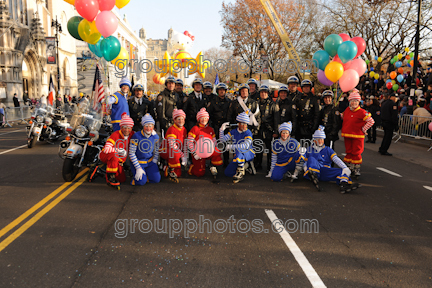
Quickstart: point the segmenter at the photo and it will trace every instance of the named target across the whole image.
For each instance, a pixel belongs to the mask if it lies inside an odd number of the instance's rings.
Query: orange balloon
[[[390,74],[391,79],[395,79],[397,77],[397,73],[394,71],[393,70]]]
[[[165,77],[161,77],[163,78],[160,78],[159,84],[162,85],[164,85],[166,80]]]
[[[409,60],[410,60],[411,56],[410,58],[410,55],[406,55],[406,59]]]
[[[153,81],[155,84],[159,84],[160,80],[160,74],[155,74],[153,77]]]
[[[411,66],[414,66],[414,60],[411,60],[410,63]]]
[[[400,67],[399,69],[398,67],[398,72],[399,74],[403,74],[404,71],[402,67]]]

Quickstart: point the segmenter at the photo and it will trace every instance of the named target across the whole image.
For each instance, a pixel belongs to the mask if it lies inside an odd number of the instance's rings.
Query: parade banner
[[[47,60],[47,64],[57,64],[56,62],[57,56],[56,54],[55,37],[46,37],[47,51],[46,49]]]

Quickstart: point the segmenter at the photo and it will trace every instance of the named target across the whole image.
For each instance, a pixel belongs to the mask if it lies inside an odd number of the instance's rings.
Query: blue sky
[[[189,50],[194,58],[200,51],[204,51],[210,48],[220,46],[222,38],[222,27],[220,22],[221,18],[219,12],[222,7],[222,0],[208,0],[204,1],[194,0],[182,0],[184,1],[168,0],[151,1],[145,0],[131,0],[128,5],[119,11],[120,15],[126,14],[127,19],[134,30],[138,32],[143,26],[147,33],[147,38],[158,39],[166,39],[168,31],[171,27],[175,30],[181,32],[188,31],[195,36],[194,46]],[[235,0],[225,0],[225,2],[231,2]]]

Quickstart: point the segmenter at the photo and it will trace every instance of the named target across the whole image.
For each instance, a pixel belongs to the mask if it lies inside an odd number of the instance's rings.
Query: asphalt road
[[[431,169],[393,157],[382,156],[372,150],[365,150],[360,183],[364,186],[353,193],[342,195],[335,183],[323,183],[324,192],[318,192],[309,181],[302,179],[295,183],[272,183],[262,172],[253,177],[248,175],[240,184],[232,184],[232,179],[224,177],[220,168],[219,183],[214,183],[209,173],[202,179],[186,176],[177,185],[164,179],[161,183],[139,187],[123,184],[121,191],[111,189],[100,177],[93,183],[86,182],[85,174],[73,182],[65,184],[61,176],[62,160],[57,156],[58,146],[39,142],[32,150],[26,147],[9,151],[27,144],[23,125],[10,129],[0,129],[0,287],[350,287],[432,287],[432,190]],[[273,216],[281,219],[292,233],[275,233],[271,220]],[[195,232],[186,237],[185,228],[176,230],[187,219],[191,232],[193,221],[204,220]],[[300,231],[302,220],[316,221],[318,231]],[[264,231],[244,232],[257,222]],[[343,144],[340,140],[336,150],[341,154]],[[229,224],[227,231],[223,232],[223,221]],[[395,176],[377,168],[383,168],[400,176]],[[149,221],[153,226],[151,232],[147,231]],[[418,157],[431,157],[426,153]]]

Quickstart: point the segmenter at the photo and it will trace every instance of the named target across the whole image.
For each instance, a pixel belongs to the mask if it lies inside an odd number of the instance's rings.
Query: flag
[[[214,85],[217,86],[219,84],[219,80],[218,73],[217,73]]]
[[[48,101],[49,105],[51,105],[52,107],[55,97],[55,89],[54,85],[51,74],[50,76],[50,83],[49,88]]]
[[[93,90],[93,108],[94,110],[98,110],[98,104],[102,102],[104,100],[105,96],[105,92],[102,79],[101,74],[99,67],[97,63],[95,74],[94,82],[92,92]]]

